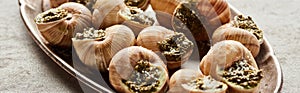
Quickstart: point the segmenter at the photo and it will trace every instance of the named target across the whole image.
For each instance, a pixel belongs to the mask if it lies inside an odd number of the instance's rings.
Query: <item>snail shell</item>
[[[183,1],[188,1],[186,0],[150,0],[150,3],[153,9],[153,10],[162,12],[167,13],[172,15],[176,7],[179,3]]]
[[[182,84],[188,83],[190,81],[197,78],[197,77],[201,77],[199,76],[203,75],[198,72],[194,70],[188,69],[181,69],[177,71],[171,76],[170,80],[169,89],[170,90],[167,92],[171,93],[190,93],[190,92],[182,87]]]
[[[150,2],[150,0],[124,0],[125,4],[128,6],[141,8],[142,10],[146,10],[147,9]]]
[[[127,26],[132,29],[136,36],[137,36],[140,31],[144,28],[150,26],[151,26],[154,24],[154,20],[153,18],[148,16],[140,9],[136,7],[127,7],[123,1],[121,0],[98,0],[95,5],[96,8],[95,9],[93,15],[93,23],[94,27],[103,29],[112,25],[119,24],[123,24]]]
[[[84,5],[88,8],[90,9],[90,8],[93,4],[95,1],[96,0],[42,0],[42,5],[43,3],[42,8],[43,12],[44,11],[48,10],[52,8],[56,8],[63,4],[64,3],[70,2],[74,2],[79,3]]]
[[[200,0],[192,1],[192,0],[188,2],[183,2],[178,5],[175,10],[173,14],[174,16],[172,25],[175,30],[176,31],[180,31],[182,32],[187,31],[191,31],[196,39],[197,40],[205,40],[210,39],[207,37],[210,37],[215,29],[224,24],[228,23],[230,20],[230,9],[226,1],[227,0]],[[186,26],[186,28],[183,27]],[[178,22],[179,19],[179,24]]]
[[[251,33],[243,29],[237,28],[232,26],[232,24],[228,23],[218,28],[214,33],[212,38],[213,44],[214,44],[220,41],[227,40],[233,40],[238,41],[243,44],[246,48],[250,50],[253,56],[256,57],[259,53],[260,49],[260,45],[258,39]]]
[[[165,28],[161,26],[151,26],[146,28],[141,31],[137,38],[137,45],[140,46],[144,47],[153,51],[160,55],[164,60],[165,57],[167,62],[167,66],[169,69],[173,69],[178,68],[184,63],[188,60],[192,53],[193,49],[193,45],[184,35],[185,39],[185,40],[189,41],[192,45],[190,47],[183,55],[180,55],[181,59],[179,60],[172,60],[168,59],[168,56],[163,53],[166,51],[161,50],[160,47],[159,42],[161,42],[165,40],[178,34],[178,33],[175,32]]]
[[[43,7],[42,8],[43,11],[49,10],[49,9],[58,7],[59,6],[64,3],[69,2],[69,0],[42,0]]]
[[[82,62],[87,65],[94,68],[98,68],[101,72],[107,71],[111,58],[120,50],[127,47],[134,45],[135,39],[134,35],[130,28],[127,27],[123,25],[115,25],[110,27],[105,30],[105,35],[103,39],[104,40],[94,39],[82,39],[72,38],[74,47],[77,53],[77,54]]]
[[[91,13],[86,7],[81,4],[69,2],[61,5],[60,7],[46,11],[38,15],[37,16],[35,20],[37,25],[37,27],[40,32],[43,36],[51,45],[55,45],[65,47],[70,47],[72,43],[71,38],[73,37],[73,33],[80,32],[85,28],[91,26]],[[44,21],[45,17],[49,17],[49,16],[44,16],[47,15],[58,14],[57,11],[63,11],[65,14],[65,16],[61,18],[57,19],[51,19],[53,20]],[[50,17],[54,17],[55,16],[51,16]]]
[[[176,8],[173,14],[172,22],[171,24],[174,29],[174,31],[179,32],[186,33],[184,34],[193,33],[193,37],[188,37],[190,39],[194,37],[196,41],[198,46],[199,54],[201,58],[207,53],[210,47],[210,39],[214,30],[221,25],[229,22],[230,18],[230,9],[226,1],[224,0],[188,0],[180,3]]]
[[[137,38],[137,45],[140,46],[144,47],[153,51],[156,52],[160,51],[158,43],[160,41],[162,41],[169,36],[175,34],[175,32],[165,28],[161,26],[151,26],[146,28],[141,31]]]
[[[199,72],[194,70],[188,69],[180,69],[173,74],[170,79],[169,89],[168,93],[226,93],[226,91],[228,87],[227,85],[221,82],[214,80],[210,77],[209,76],[205,76]],[[188,83],[194,82],[192,81],[197,79],[207,79],[210,81],[204,82],[203,83],[204,85],[217,84],[218,84],[222,85],[221,89],[208,89],[206,90],[196,89],[192,87],[189,87]]]
[[[207,24],[212,27],[213,30],[220,26],[229,22],[230,20],[231,15],[230,8],[226,0],[199,0],[197,8],[200,14],[201,15],[205,16],[206,23],[204,24]]]
[[[247,63],[255,69],[258,69],[257,65],[253,57],[248,49],[239,42],[231,40],[225,40],[215,44],[208,53],[201,61],[200,65],[200,69],[203,73],[205,75],[210,75],[217,80],[223,81],[229,85],[229,90],[234,93],[239,93],[252,92],[257,90],[258,88],[258,86],[255,87],[250,89],[241,89],[235,85],[225,80],[219,75],[224,69],[228,68],[233,65],[234,62],[238,61],[243,59],[247,61]]]
[[[137,37],[137,36],[143,29],[147,27],[152,26],[154,25],[155,21],[152,17],[150,17],[147,15],[140,9],[136,7],[127,7],[122,10],[120,10],[118,14],[124,19],[127,20],[122,23],[132,29],[136,37]]]
[[[249,60],[248,61],[250,65],[256,67],[254,68],[258,68],[256,63],[250,51],[244,46],[239,42],[231,40],[225,40],[217,43],[211,48],[207,54],[201,61],[200,65],[200,69],[203,73],[205,75],[209,75],[210,73],[214,74],[218,73],[211,67],[214,67],[218,65],[220,66],[224,66],[225,69],[233,64],[233,62],[243,59]]]
[[[263,32],[256,24],[250,16],[238,15],[237,14],[234,18],[234,20],[230,23],[232,23],[234,27],[246,30],[254,35],[258,40],[261,45],[263,42]]]
[[[144,60],[150,61],[149,62],[149,64],[158,68],[159,74],[160,75],[152,75],[154,76],[158,76],[159,83],[156,88],[155,91],[150,92],[153,93],[162,93],[166,91],[169,80],[169,78],[166,66],[165,65],[161,59],[153,52],[152,51],[142,47],[136,46],[131,46],[120,51],[112,58],[111,63],[109,66],[109,78],[111,85],[115,88],[117,92],[124,93],[133,93],[128,86],[124,84],[123,80],[128,80],[133,78],[129,75],[132,75],[135,70],[136,72],[136,65],[137,67],[139,61]]]
[[[92,18],[92,22],[95,28],[98,28],[103,29],[116,24],[120,24],[124,22],[126,20],[122,18],[118,14],[119,10],[121,10],[125,8],[126,6],[123,1],[124,0],[97,0],[94,6],[93,16]]]
[[[172,23],[171,19],[172,20],[173,13],[176,7],[180,2],[182,0],[150,0],[151,7],[152,7],[156,14],[156,17],[160,25],[169,29],[173,29],[171,23]]]

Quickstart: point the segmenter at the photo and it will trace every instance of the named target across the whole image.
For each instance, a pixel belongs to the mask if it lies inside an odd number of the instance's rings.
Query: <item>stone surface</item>
[[[59,67],[40,49],[27,32],[27,28],[24,25],[22,20],[20,16],[19,9],[18,0],[0,0],[0,20],[1,18],[0,25],[0,58],[0,92],[61,92],[70,92],[72,93],[81,92],[81,90],[76,79],[71,76]]]
[[[78,84],[78,81],[68,74],[54,63],[37,45],[29,35],[26,28],[23,23],[20,16],[18,2],[17,0],[0,0],[0,72],[0,92],[72,92],[70,93],[78,92],[82,92],[81,88]],[[299,0],[228,0],[231,4],[240,10],[243,14],[251,15],[254,19],[265,32],[265,34],[271,44],[282,67],[284,77],[284,81],[282,91],[284,93],[294,93],[300,91],[299,79],[300,75],[299,68],[300,70],[300,47],[299,49],[300,41],[300,8],[298,5],[300,2]]]
[[[300,56],[299,58],[300,52],[300,24],[299,26],[300,20],[300,6],[298,5],[300,2],[299,0],[228,0],[231,4],[240,10],[244,14],[252,16],[258,25],[265,31],[265,35],[268,39],[281,65],[283,73],[283,82],[282,93],[295,93],[300,91],[299,79],[300,75],[299,68],[300,70]]]

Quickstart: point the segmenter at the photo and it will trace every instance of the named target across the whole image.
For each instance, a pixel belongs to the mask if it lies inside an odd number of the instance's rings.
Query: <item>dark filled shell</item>
[[[173,14],[174,15],[172,19],[172,24],[171,24],[175,31],[182,32],[186,34],[190,33],[194,36],[189,38],[195,38],[198,46],[199,54],[201,58],[207,53],[210,48],[211,44],[210,43],[210,39],[214,30],[220,26],[229,22],[230,20],[230,10],[228,5],[226,1],[224,0],[194,0],[196,1],[191,0],[190,1],[182,2],[177,6]]]

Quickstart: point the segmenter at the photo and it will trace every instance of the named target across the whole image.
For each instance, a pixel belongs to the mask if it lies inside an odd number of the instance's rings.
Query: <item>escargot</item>
[[[152,7],[156,14],[156,16],[157,20],[160,25],[169,29],[173,29],[171,23],[172,23],[172,19],[173,13],[175,10],[175,9],[180,2],[185,1],[183,0],[150,0],[151,7]]]
[[[168,74],[167,69],[163,61],[153,52],[152,51],[142,47],[136,46],[131,46],[120,51],[113,57],[109,66],[109,80],[111,84],[115,89],[117,92],[122,93],[161,93],[166,92],[166,91],[168,84],[169,78]]]
[[[191,38],[195,38],[197,42],[200,57],[201,56],[202,57],[206,54],[210,47],[210,39],[209,39],[212,35],[213,31],[218,27],[229,22],[230,20],[230,9],[226,1],[227,0],[188,0],[185,2],[181,2],[176,8],[173,14],[172,23],[172,27],[173,27],[175,31],[179,32],[188,33],[192,33],[194,37],[189,37]]]
[[[233,21],[222,26],[215,30],[212,37],[213,44],[223,40],[233,40],[241,42],[241,43],[249,49],[254,57],[255,57],[259,54],[260,48],[260,44],[262,43],[263,39],[263,34],[262,30],[260,30],[249,16],[247,17],[241,16],[243,15],[237,15],[239,16],[235,16]]]
[[[200,65],[200,69],[203,73],[205,75],[210,75],[214,78],[221,81],[225,82],[229,87],[229,91],[235,93],[250,93],[257,91],[258,87],[259,87],[260,81],[262,78],[262,71],[258,68],[256,63],[253,57],[248,49],[239,42],[231,40],[225,40],[215,44],[208,53],[201,61]]]
[[[150,0],[124,0],[124,3],[128,6],[130,6],[140,8],[143,10],[146,10],[147,9],[150,2]]]
[[[75,37],[73,38],[72,39],[74,47],[79,58],[83,63],[90,67],[98,69],[102,72],[106,72],[110,62],[111,58],[119,51],[124,48],[134,45],[135,39],[134,35],[130,28],[127,27],[123,25],[115,25],[103,30],[96,30],[92,28],[88,29],[87,29],[82,33],[77,33]]]
[[[187,0],[150,0],[150,3],[154,11],[158,11],[170,14],[172,15],[176,7],[179,3],[185,1],[189,1]]]
[[[233,22],[233,26],[237,28],[244,29],[248,31],[254,35],[258,40],[261,45],[263,42],[263,32],[256,24],[253,20],[252,17],[248,16],[247,17],[243,15],[238,15],[236,16],[235,16],[233,21],[231,22]]]
[[[205,76],[202,74],[194,70],[188,69],[180,69],[173,74],[170,79],[169,89],[168,93],[226,93],[226,91],[228,87],[227,85],[221,82],[214,79],[210,76]]]
[[[44,12],[37,15],[35,19],[35,23],[36,23],[38,29],[44,38],[52,45],[64,47],[70,47],[72,43],[71,38],[72,38],[74,33],[80,32],[86,27],[90,27],[91,25],[91,13],[86,7],[81,4],[70,2],[61,5],[60,7],[48,10]]]
[[[61,4],[69,2],[74,2],[82,4],[88,7],[89,8],[91,8],[93,3],[96,1],[94,0],[42,0],[42,5],[43,3],[42,8],[43,12],[44,11],[48,10],[52,8],[56,8],[60,6]]]
[[[151,26],[153,26],[155,22],[153,18],[145,14],[144,13],[143,11],[136,7],[126,7],[128,8],[124,8],[124,9],[119,11],[119,14],[122,18],[126,20],[122,23],[132,29],[136,37],[144,28]]]
[[[93,23],[94,27],[99,28],[103,28],[101,29],[108,27],[112,25],[118,24],[122,24],[123,23],[132,29],[135,33],[137,35],[136,33],[139,33],[142,28],[153,25],[154,24],[154,20],[153,18],[148,16],[140,9],[136,7],[130,7],[126,6],[124,2],[121,0],[98,0],[95,5],[95,9],[93,13]]]
[[[179,33],[172,31],[160,26],[153,26],[143,29],[141,32],[138,36],[137,39],[137,45],[144,47],[160,54],[166,59],[168,68],[170,69],[174,69],[180,67],[181,65],[182,64],[188,60],[192,53],[193,48],[193,44],[183,33]]]

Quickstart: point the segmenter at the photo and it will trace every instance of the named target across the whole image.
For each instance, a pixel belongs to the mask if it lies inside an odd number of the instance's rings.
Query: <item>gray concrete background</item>
[[[19,13],[19,8],[17,0],[0,0],[0,92],[67,92],[81,92],[80,86],[78,85],[77,80],[69,75],[55,64],[36,44],[27,32]],[[284,82],[282,92],[287,93],[295,93],[300,91],[300,81],[298,80],[300,75],[300,51],[300,39],[300,7],[298,7],[300,0],[227,0],[245,14],[253,16],[254,19],[265,32],[265,34],[275,51],[277,57],[282,67],[284,78]]]

